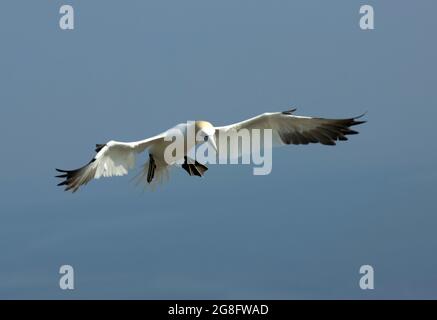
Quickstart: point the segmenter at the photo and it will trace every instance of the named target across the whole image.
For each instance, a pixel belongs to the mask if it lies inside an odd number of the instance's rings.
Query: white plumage
[[[93,179],[98,179],[102,177],[120,176],[127,175],[130,170],[135,167],[135,159],[138,154],[148,150],[149,160],[144,166],[139,176],[140,180],[145,181],[149,184],[154,184],[162,181],[164,177],[168,175],[168,168],[177,164],[181,158],[169,163],[164,158],[164,152],[171,142],[168,138],[172,133],[174,129],[180,130],[186,137],[190,124],[181,124],[156,136],[135,142],[126,142],[110,141],[103,145],[96,145],[96,155],[87,165],[75,170],[56,170],[62,174],[56,177],[65,179],[57,185],[65,186],[65,190],[77,191],[79,187],[86,184]],[[335,145],[335,141],[347,141],[346,135],[359,133],[349,127],[366,122],[364,121],[357,121],[358,117],[343,119],[331,119],[297,116],[293,114],[295,109],[284,112],[266,113],[231,125],[216,127],[206,121],[196,121],[192,123],[193,129],[197,133],[209,138],[209,143],[216,147],[217,136],[221,133],[233,130],[250,129],[272,129],[274,145],[321,143],[325,145]],[[207,169],[204,165],[186,158],[187,154],[194,145],[185,146],[184,154],[185,162],[182,166],[190,176],[202,176]]]

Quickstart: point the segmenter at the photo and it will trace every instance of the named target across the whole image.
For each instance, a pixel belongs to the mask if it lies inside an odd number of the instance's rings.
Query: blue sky
[[[60,31],[58,10],[64,1],[7,1],[0,3],[0,131],[2,139],[0,225],[0,298],[107,298],[160,299],[171,298],[254,298],[258,299],[353,298],[437,298],[436,179],[435,119],[437,115],[435,17],[436,1],[218,1],[68,1],[75,8],[75,31]],[[232,123],[263,112],[287,110],[290,106],[298,107],[298,114],[331,117],[349,117],[367,111],[367,123],[359,128],[360,134],[333,148],[315,145],[274,149],[272,174],[254,177],[250,166],[212,166],[204,179],[191,178],[181,170],[173,170],[170,183],[153,193],[143,193],[126,177],[94,181],[73,196],[56,187],[54,167],[74,168],[89,161],[95,144],[113,139],[130,141],[145,138],[186,120],[207,119],[217,125]],[[375,31],[364,31],[359,29],[359,6],[373,3],[375,10]],[[75,291],[60,291],[58,269],[65,263],[75,267]],[[358,287],[360,265],[371,264],[375,270],[375,290],[365,292]]]

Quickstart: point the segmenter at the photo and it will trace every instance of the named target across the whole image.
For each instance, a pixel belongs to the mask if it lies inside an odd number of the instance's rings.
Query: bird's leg
[[[156,166],[156,164],[152,154],[149,154],[149,164],[147,178],[147,182],[150,184],[152,181],[154,177]]]
[[[201,164],[198,162],[194,160],[190,159],[186,156],[184,158],[184,164],[182,164],[182,168],[191,176],[193,176],[193,175],[201,177],[208,169],[205,165]]]

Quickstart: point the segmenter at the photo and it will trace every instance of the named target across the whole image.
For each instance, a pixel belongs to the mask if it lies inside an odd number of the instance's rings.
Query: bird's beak
[[[208,142],[209,142],[212,147],[213,147],[216,152],[218,152],[218,151],[215,139],[213,135],[212,135],[210,136],[209,137]]]

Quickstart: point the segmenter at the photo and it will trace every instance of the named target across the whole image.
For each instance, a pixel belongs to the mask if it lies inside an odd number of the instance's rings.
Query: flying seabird
[[[138,154],[148,151],[149,159],[144,165],[139,178],[150,184],[162,181],[168,174],[168,169],[183,161],[182,168],[191,176],[203,176],[208,169],[205,165],[191,159],[187,155],[190,149],[203,142],[196,141],[192,144],[184,147],[183,159],[169,163],[165,160],[164,154],[166,149],[172,141],[167,138],[176,129],[186,136],[192,124],[194,131],[217,150],[216,142],[220,133],[224,133],[234,130],[249,129],[272,129],[273,145],[303,144],[318,143],[325,145],[335,145],[337,141],[344,141],[348,140],[346,136],[359,133],[349,128],[366,122],[357,120],[362,116],[343,119],[327,119],[314,117],[298,116],[293,114],[296,108],[288,111],[280,112],[264,113],[255,117],[227,126],[216,127],[207,121],[196,121],[191,124],[180,124],[160,134],[143,140],[132,142],[126,142],[110,141],[105,144],[97,144],[94,157],[87,165],[75,170],[67,170],[55,169],[62,174],[55,176],[64,180],[57,186],[65,186],[65,191],[76,192],[80,186],[84,185],[93,179],[97,179],[101,177],[122,176],[128,174],[128,170],[132,169],[135,164],[135,159]]]

